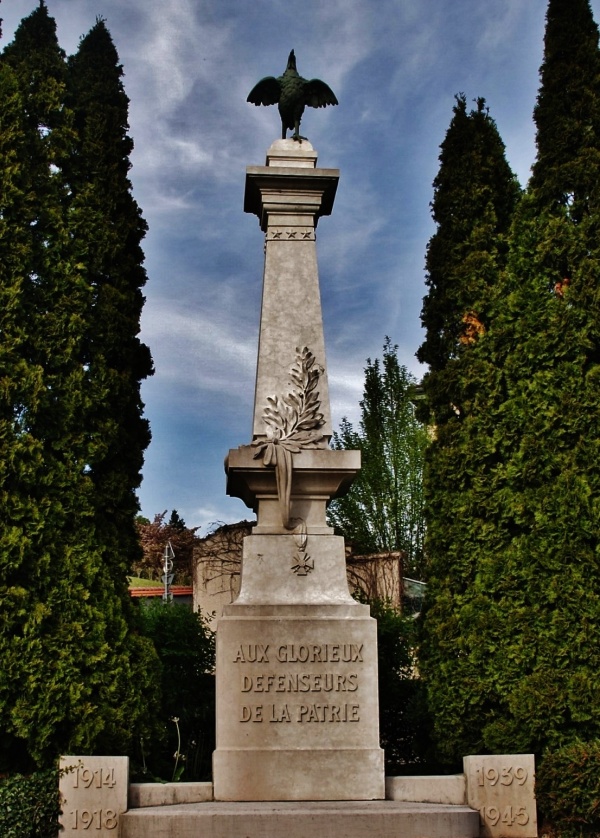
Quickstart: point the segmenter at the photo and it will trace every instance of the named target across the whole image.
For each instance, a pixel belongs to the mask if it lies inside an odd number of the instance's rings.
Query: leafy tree
[[[174,564],[174,572],[176,576],[176,581],[180,584],[191,580],[194,564],[194,551],[200,539],[197,533],[199,527],[188,528],[175,509],[172,511],[169,521],[165,523],[167,509],[163,513],[155,515],[154,520],[150,522],[140,517],[137,520],[137,529],[144,556],[134,565],[134,571],[144,578],[159,579],[163,572],[163,558],[165,545],[170,541],[175,555]]]
[[[0,334],[0,459],[2,499],[0,517],[0,717],[2,770],[49,764],[60,752],[78,751],[127,752],[136,733],[153,725],[157,660],[151,644],[137,634],[125,579],[125,561],[101,524],[112,512],[106,495],[100,499],[94,470],[97,444],[91,419],[98,395],[90,383],[90,347],[97,325],[92,315],[94,296],[86,264],[76,251],[76,228],[67,170],[77,142],[71,107],[67,107],[66,65],[56,38],[55,24],[43,3],[24,21],[1,57],[0,79],[7,96],[0,101],[3,180],[8,188],[3,198],[0,249],[9,257],[0,270],[2,296],[7,303]]]
[[[597,741],[600,736],[600,701],[596,687],[600,658],[600,548],[598,522],[600,426],[598,403],[600,360],[599,132],[600,72],[597,29],[587,0],[549,0],[542,82],[536,113],[538,156],[530,186],[514,218],[507,269],[495,300],[489,330],[472,349],[474,379],[459,418],[455,449],[442,452],[438,459],[439,509],[430,544],[431,573],[421,666],[435,718],[440,749],[448,759],[469,752],[532,751],[543,758],[580,740]],[[444,492],[451,474],[454,488]]]
[[[383,349],[383,362],[367,360],[359,430],[355,430],[347,419],[343,419],[339,433],[334,433],[332,443],[335,449],[359,449],[362,453],[362,469],[346,497],[331,501],[328,512],[329,522],[351,542],[356,550],[363,552],[403,551],[406,555],[405,572],[421,577],[423,569],[423,544],[424,530],[422,484],[423,457],[428,438],[426,428],[416,419],[413,401],[416,382],[404,366],[398,363],[397,349],[387,337]]]

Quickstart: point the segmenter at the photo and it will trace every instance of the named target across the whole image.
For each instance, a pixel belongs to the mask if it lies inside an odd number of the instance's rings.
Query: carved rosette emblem
[[[267,439],[254,441],[251,446],[258,448],[253,458],[262,458],[265,466],[275,468],[278,496],[283,524],[286,529],[295,530],[299,539],[297,560],[292,569],[300,575],[306,575],[315,565],[305,551],[307,539],[305,520],[291,517],[291,497],[293,466],[293,455],[305,449],[326,447],[326,438],[320,430],[325,424],[317,388],[322,369],[317,363],[314,356],[307,347],[296,349],[296,359],[289,372],[290,388],[286,394],[279,396],[269,396],[263,414]]]

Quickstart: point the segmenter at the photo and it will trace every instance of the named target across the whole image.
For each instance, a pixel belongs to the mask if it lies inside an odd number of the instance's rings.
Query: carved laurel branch
[[[286,529],[293,529],[297,523],[290,518],[290,506],[293,465],[293,454],[305,449],[323,447],[326,438],[319,430],[324,424],[324,417],[320,410],[320,401],[317,387],[322,370],[308,347],[296,348],[296,360],[289,372],[291,388],[284,396],[268,396],[263,415],[266,428],[267,441],[256,441],[251,444],[258,449],[254,455],[254,459],[261,457],[265,466],[275,468],[278,494],[283,523]]]

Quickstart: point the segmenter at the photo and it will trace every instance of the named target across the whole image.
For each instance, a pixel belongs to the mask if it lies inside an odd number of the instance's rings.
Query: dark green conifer
[[[547,11],[543,63],[540,70],[541,85],[534,114],[537,130],[537,158],[533,168],[531,184],[539,208],[568,207],[571,216],[578,219],[585,210],[590,193],[597,193],[598,186],[593,177],[598,165],[598,138],[600,134],[600,103],[598,93],[598,28],[592,16],[589,0],[552,0]]]
[[[473,402],[458,420],[457,449],[448,452],[438,477],[443,484],[452,477],[458,489],[454,502],[445,502],[450,493],[439,492],[441,514],[432,533],[432,581],[425,625],[422,666],[442,753],[453,760],[469,752],[533,752],[542,757],[577,740],[596,740],[600,735],[600,700],[596,686],[600,660],[600,539],[598,498],[600,494],[600,413],[598,405],[600,374],[600,265],[598,185],[600,181],[599,126],[595,111],[600,94],[598,33],[587,1],[550,0],[541,89],[535,114],[539,154],[531,182],[514,218],[507,267],[494,303],[490,329],[472,350]]]
[[[141,554],[134,520],[139,508],[135,491],[140,484],[143,454],[150,440],[149,424],[142,414],[140,382],[153,372],[150,350],[138,339],[143,298],[141,290],[146,281],[141,245],[147,226],[132,195],[128,174],[133,143],[128,134],[128,99],[124,91],[118,55],[104,21],[100,20],[81,41],[77,53],[68,62],[68,106],[73,112],[76,137],[75,152],[68,160],[66,174],[71,192],[69,223],[74,233],[75,259],[82,267],[92,294],[85,357],[89,410],[86,420],[90,445],[88,457],[89,475],[93,483],[97,522],[107,554],[106,561],[119,562],[122,571],[128,570]]]
[[[4,63],[0,63],[0,604],[0,729],[2,733],[2,748],[5,754],[14,742],[9,733],[11,704],[15,698],[14,679],[22,677],[19,661],[7,654],[14,633],[22,623],[17,614],[28,594],[20,583],[20,570],[28,555],[21,522],[24,518],[39,519],[41,511],[35,498],[28,498],[23,489],[22,473],[36,477],[39,473],[40,447],[27,431],[27,408],[36,402],[40,391],[42,371],[30,358],[27,318],[30,311],[28,274],[31,269],[33,248],[31,223],[34,219],[29,199],[30,191],[26,168],[26,131],[23,106],[18,83],[12,70]],[[0,758],[0,767],[7,768],[6,760]]]
[[[477,102],[477,109],[467,112],[465,95],[456,96],[453,118],[441,148],[439,172],[435,180],[432,214],[438,228],[428,244],[426,263],[428,293],[423,303],[422,322],[426,332],[425,340],[417,352],[420,361],[430,366],[424,381],[425,402],[438,426],[453,416],[461,397],[461,356],[488,327],[492,303],[499,284],[499,271],[503,268],[507,250],[506,237],[520,192],[518,183],[506,161],[504,145],[481,97]]]
[[[66,107],[66,65],[44,2],[24,21],[0,61],[3,90],[8,95],[0,100],[0,147],[5,185],[0,250],[10,256],[0,269],[1,295],[7,302],[0,341],[2,500],[0,515],[0,729],[0,770],[48,764],[61,752],[127,752],[133,737],[151,720],[154,691],[151,679],[156,660],[152,648],[133,633],[123,559],[114,560],[114,540],[107,541],[99,522],[98,502],[90,461],[99,441],[90,422],[98,392],[90,383],[90,347],[94,334],[94,290],[83,259],[73,246],[77,235],[67,174],[75,140],[71,108]]]
[[[463,595],[473,590],[477,573],[477,557],[489,500],[486,474],[496,457],[493,428],[484,426],[490,402],[499,387],[495,368],[482,353],[504,292],[502,279],[508,251],[508,233],[521,190],[505,159],[503,142],[481,98],[475,111],[467,112],[465,96],[459,96],[440,156],[440,169],[434,184],[433,215],[438,227],[429,244],[426,263],[429,291],[421,313],[427,336],[417,356],[430,366],[423,383],[426,410],[435,428],[435,437],[427,453],[424,472],[427,530],[426,540],[428,597],[425,637],[422,652],[422,670],[429,687],[431,708],[435,720],[451,718],[454,732],[440,748],[443,758],[461,757],[463,714],[467,726],[471,720],[459,700],[451,701],[454,686],[463,698],[463,685],[457,672],[463,630],[458,621]],[[473,699],[474,715],[482,709]]]

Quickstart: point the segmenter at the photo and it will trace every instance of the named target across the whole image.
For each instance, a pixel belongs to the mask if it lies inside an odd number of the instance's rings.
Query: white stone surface
[[[385,793],[383,753],[379,746],[376,625],[366,607],[353,602],[348,589],[343,538],[336,537],[326,521],[326,503],[346,492],[360,466],[360,452],[330,451],[327,444],[332,434],[317,262],[315,230],[319,217],[331,213],[339,175],[337,170],[315,169],[316,155],[309,144],[286,140],[272,144],[265,167],[247,168],[244,210],[256,214],[266,238],[252,443],[230,451],[226,463],[229,494],[240,498],[258,514],[253,534],[244,539],[240,592],[235,602],[225,608],[217,629],[217,746],[213,758],[214,797],[220,801],[364,800],[383,799]]]
[[[317,160],[317,153],[311,144],[307,139],[300,142],[290,139],[278,139],[273,142],[266,155],[266,166],[311,168],[315,168]]]
[[[537,838],[537,817],[534,790],[535,769],[534,756],[530,754],[513,754],[511,755],[471,755],[464,758],[463,764],[467,782],[467,804],[479,812],[482,838]]]
[[[211,782],[181,782],[177,783],[131,783],[129,789],[129,808],[140,808],[178,804],[186,804],[213,801],[213,787]]]
[[[334,535],[333,529],[326,524],[326,505],[330,499],[345,494],[360,468],[361,451],[318,449],[306,449],[294,454],[291,493],[291,518],[301,517],[305,522],[308,535]],[[226,463],[228,475],[227,494],[240,498],[257,513],[258,521],[253,528],[253,535],[278,534],[290,534],[283,524],[279,502],[275,472],[273,468],[265,468],[260,458],[256,458],[257,448],[250,445],[245,445],[229,451]]]
[[[121,815],[127,810],[129,761],[127,757],[107,756],[88,756],[75,755],[60,757],[60,767],[61,773],[59,784],[62,813],[59,820],[62,827],[61,836],[66,831],[70,836],[85,835],[93,835],[99,838],[117,838]]]
[[[280,397],[290,391],[290,370],[296,360],[298,347],[308,347],[322,368],[326,366],[320,298],[317,275],[317,259],[313,225],[304,226],[299,223],[300,219],[283,219],[276,233],[281,233],[281,239],[267,238],[263,288],[261,329],[259,339],[259,356],[256,382],[255,409],[253,432],[254,437],[267,435],[263,416],[269,398]],[[324,433],[331,437],[332,432],[329,402],[327,376],[323,374],[319,382],[319,395],[325,419]]]
[[[260,326],[253,429],[253,438],[266,436],[267,430],[263,417],[269,398],[280,397],[290,390],[289,372],[296,359],[298,348],[308,347],[323,371],[319,384],[319,394],[324,420],[323,433],[328,436],[332,434],[317,261],[315,230],[320,215],[330,211],[339,175],[337,170],[315,169],[316,155],[310,144],[285,140],[274,143],[267,155],[267,167],[248,167],[245,203],[245,211],[257,214],[266,236],[261,319]]]
[[[245,538],[244,544],[240,593],[236,601],[237,605],[248,604],[266,605],[342,604],[352,605],[356,603],[349,594],[345,565],[344,539],[336,536],[308,535],[303,551],[301,566],[298,536],[290,535],[253,535]]]
[[[225,609],[217,630],[217,748],[213,758],[214,800],[291,800],[380,799],[384,797],[383,751],[379,748],[377,675],[376,622],[368,616],[368,608],[354,603],[344,606],[245,606],[235,603]]]
[[[404,777],[386,777],[386,799],[408,802],[418,802],[460,805],[466,805],[466,779],[464,774],[453,775],[408,776]]]

